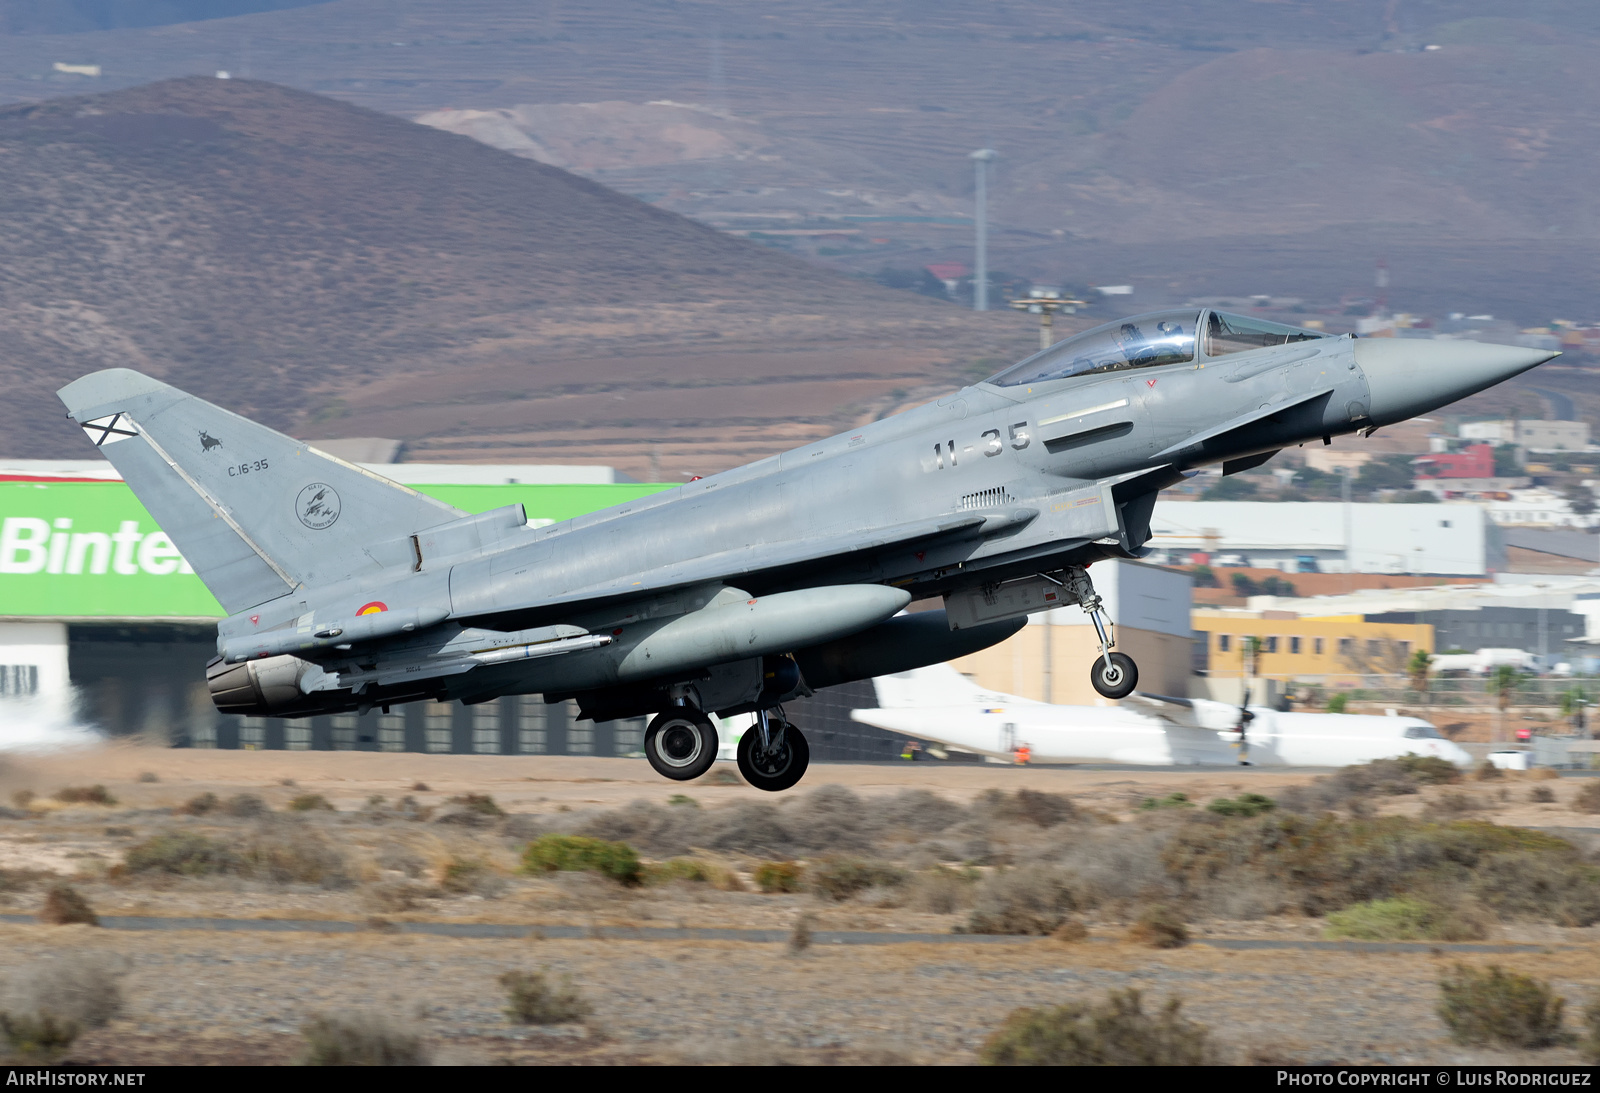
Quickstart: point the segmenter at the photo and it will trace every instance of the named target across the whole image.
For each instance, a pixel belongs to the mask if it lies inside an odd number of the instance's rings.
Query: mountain
[[[642,472],[653,457],[667,476],[710,469],[802,441],[958,372],[991,343],[1026,350],[1030,331],[1010,316],[981,316],[860,281],[714,230],[557,169],[402,119],[264,82],[193,77],[98,95],[64,98],[0,110],[0,383],[0,455],[87,455],[49,392],[71,378],[102,366],[129,365],[300,435],[389,435],[407,441],[413,458],[610,460]]]
[[[953,0],[819,0],[796,9],[748,0],[617,0],[581,5],[552,0],[334,0],[226,18],[68,33],[0,34],[0,101],[33,100],[217,69],[258,77],[484,137],[690,216],[731,229],[846,227],[843,240],[786,235],[773,241],[858,273],[969,257],[972,149],[998,149],[992,192],[995,265],[1025,276],[1071,283],[1134,283],[1136,306],[1202,293],[1332,298],[1369,294],[1375,260],[1389,260],[1392,303],[1404,310],[1510,313],[1520,322],[1589,316],[1600,267],[1594,258],[1600,208],[1594,189],[1600,6],[1584,0],[1540,0],[1512,8],[1496,0],[1083,0],[1070,4],[1023,0],[978,6]],[[56,62],[101,66],[101,77],[54,70]],[[134,11],[164,7],[155,0],[114,0]],[[0,0],[0,12],[58,6]]]

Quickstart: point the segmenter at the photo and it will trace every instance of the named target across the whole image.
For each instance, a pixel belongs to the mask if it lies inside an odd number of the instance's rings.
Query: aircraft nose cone
[[[1367,378],[1371,403],[1369,413],[1374,426],[1398,422],[1458,400],[1485,389],[1560,355],[1554,351],[1467,341],[1378,338],[1362,338],[1354,343],[1355,360]]]

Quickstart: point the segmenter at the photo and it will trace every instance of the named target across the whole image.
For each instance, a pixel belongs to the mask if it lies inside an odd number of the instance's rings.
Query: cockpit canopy
[[[1203,331],[1198,350],[1202,359],[1329,336],[1323,333],[1223,312],[1186,309],[1140,315],[1098,326],[1044,349],[987,381],[1003,388],[1098,373],[1191,362],[1196,359],[1197,329]]]

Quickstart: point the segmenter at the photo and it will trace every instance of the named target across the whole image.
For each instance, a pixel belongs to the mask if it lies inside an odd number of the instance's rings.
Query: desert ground
[[[1434,823],[1535,827],[1571,840],[1570,868],[1589,869],[1600,837],[1600,817],[1579,803],[1589,779],[1522,776],[1332,796],[1327,772],[1086,770],[941,764],[815,765],[798,790],[774,797],[745,786],[727,763],[693,784],[666,783],[637,759],[177,750],[118,744],[70,752],[0,758],[0,1008],[5,1010],[53,975],[114,984],[121,1004],[108,1020],[91,1021],[64,1057],[81,1063],[293,1063],[307,1051],[303,1028],[316,1015],[364,1013],[416,1037],[435,1063],[973,1063],[986,1039],[1015,1007],[1099,1001],[1111,990],[1136,987],[1150,1004],[1181,998],[1186,1016],[1208,1028],[1220,1060],[1241,1063],[1578,1063],[1579,1049],[1459,1046],[1437,1014],[1440,977],[1458,964],[1497,964],[1547,981],[1565,1000],[1571,1029],[1600,994],[1600,932],[1583,894],[1562,896],[1563,913],[1519,912],[1489,888],[1453,889],[1477,925],[1449,942],[1329,944],[1326,916],[1272,876],[1222,872],[1219,884],[1178,886],[1173,847],[1219,845],[1253,822],[1206,813],[1207,802],[1254,792],[1351,825],[1398,815]],[[590,871],[521,872],[523,848],[550,833],[622,838],[644,858],[645,883],[626,885]],[[517,969],[568,978],[592,1011],[581,1021],[526,1025],[508,1020],[500,975]],[[1161,950],[1128,929],[1152,900],[1181,907],[1189,944]],[[48,925],[36,917],[60,883],[82,896],[103,925]],[[148,865],[151,853],[186,839],[234,862],[211,868]],[[1044,906],[1044,927],[990,934],[977,915]],[[798,862],[800,891],[763,890],[763,863]],[[103,803],[58,799],[100,785]],[[421,932],[473,925],[480,937]]]

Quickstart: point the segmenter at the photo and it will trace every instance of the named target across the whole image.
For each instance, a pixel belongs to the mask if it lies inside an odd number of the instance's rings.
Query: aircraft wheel
[[[695,779],[704,774],[715,761],[719,743],[717,730],[703,713],[688,707],[678,707],[659,714],[651,721],[644,734],[643,749],[648,760],[656,772],[670,779],[684,781]]]
[[[737,748],[737,762],[741,774],[747,782],[756,788],[774,792],[789,789],[801,780],[809,764],[809,747],[802,733],[790,723],[784,730],[781,742],[768,752],[761,753],[761,735],[758,727],[751,727],[742,737]]]
[[[1097,657],[1091,667],[1091,683],[1095,690],[1104,697],[1111,699],[1120,699],[1132,693],[1138,682],[1138,671],[1135,661],[1129,656],[1119,652],[1111,652],[1110,657],[1111,664],[1107,666],[1105,657]]]

